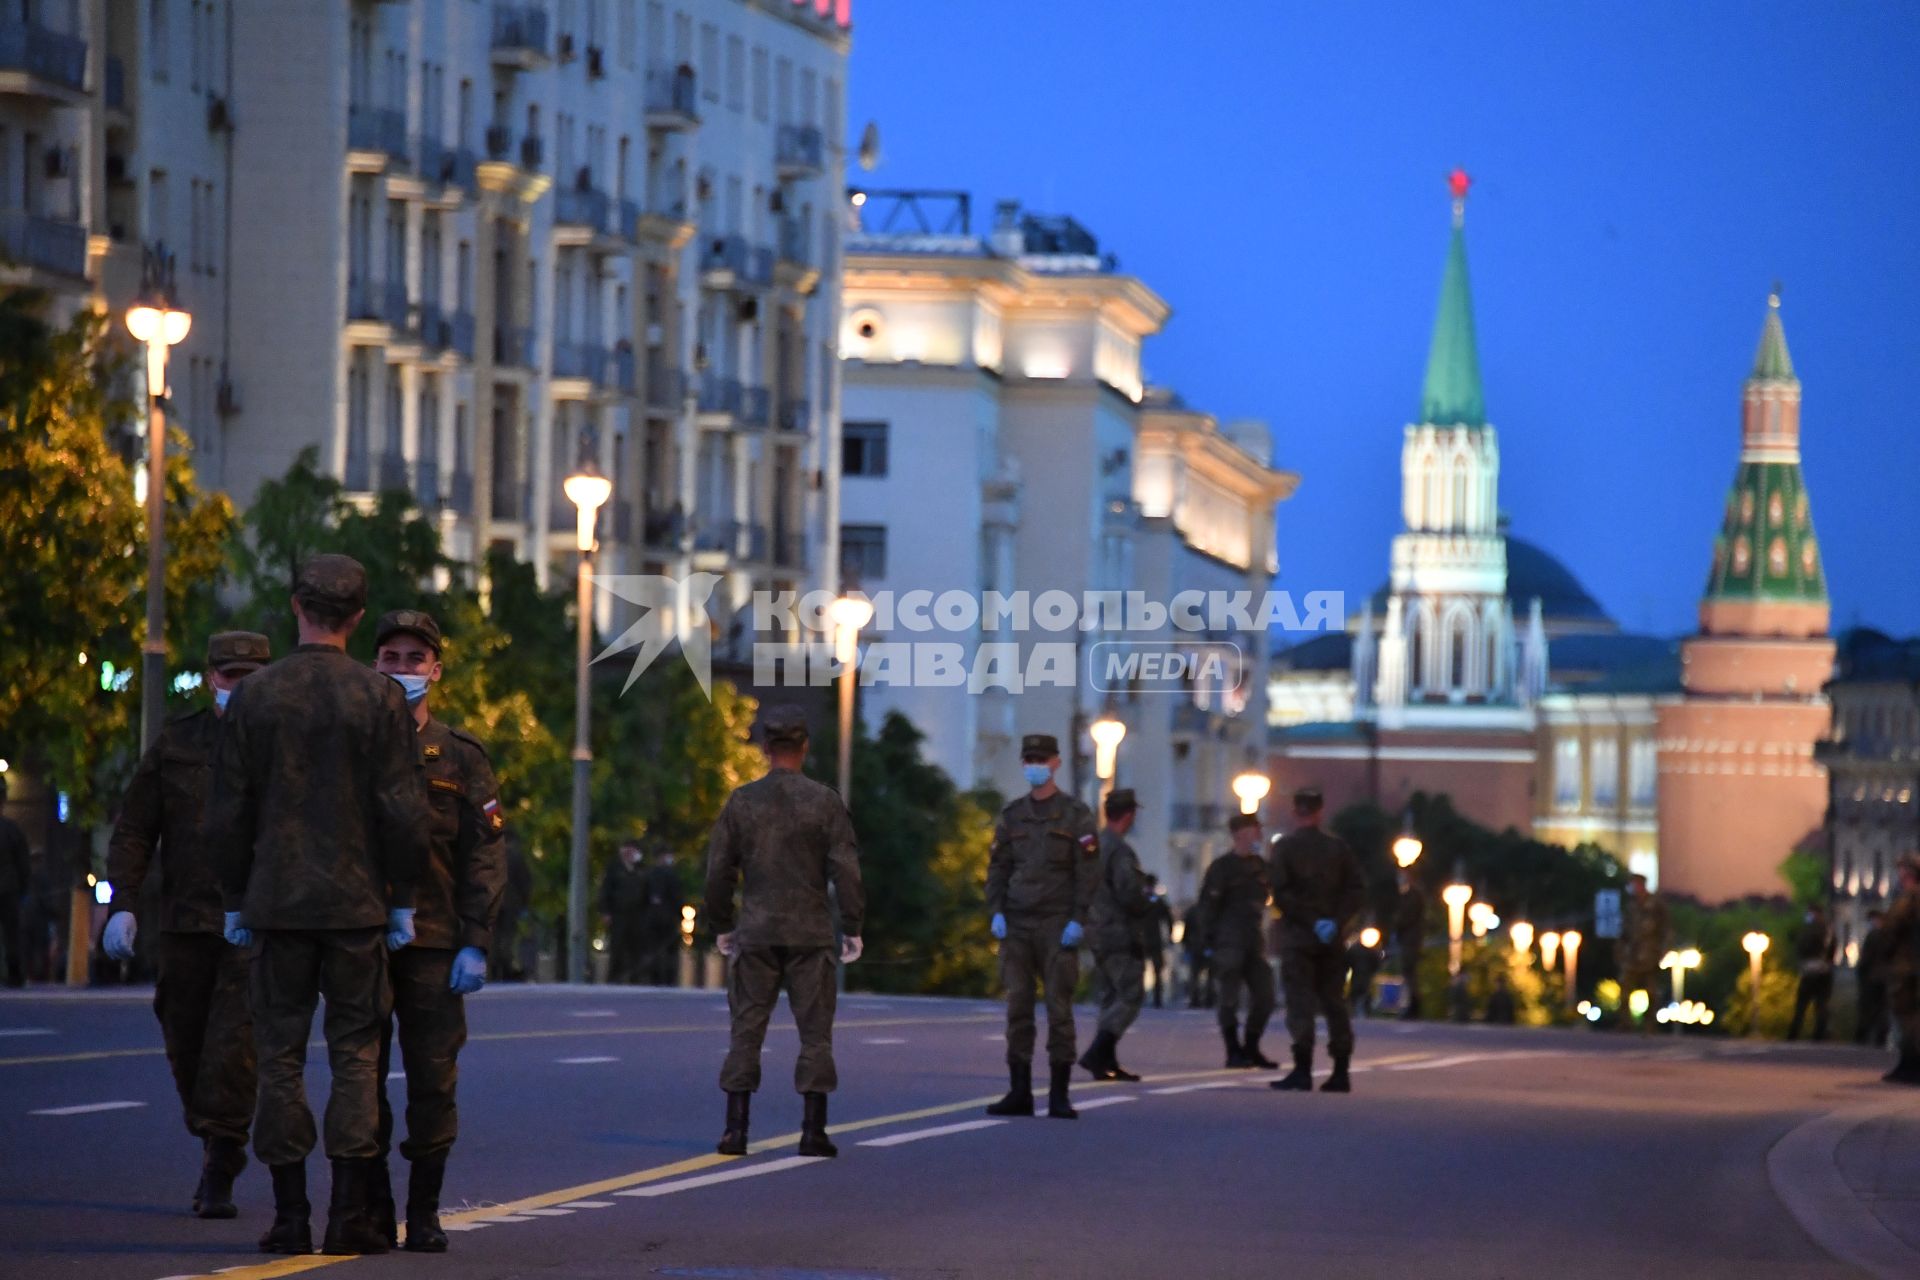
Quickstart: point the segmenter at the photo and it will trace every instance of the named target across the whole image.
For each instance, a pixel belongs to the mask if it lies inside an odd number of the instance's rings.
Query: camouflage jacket
[[[1631,974],[1637,977],[1649,977],[1657,972],[1669,942],[1668,912],[1664,899],[1650,890],[1636,898],[1631,893],[1623,894],[1622,935],[1619,941],[1619,967],[1623,975]]]
[[[850,937],[861,933],[865,906],[855,835],[847,809],[837,792],[793,770],[778,769],[730,794],[710,834],[705,881],[705,921],[715,934],[734,933],[740,947],[831,946],[835,940],[829,886],[837,899],[840,931]]]
[[[276,663],[243,679],[230,698],[216,763],[207,838],[210,855],[221,876],[225,909],[242,911],[244,924],[257,929],[350,929],[383,925],[389,906],[413,906],[416,884],[428,860],[431,818],[416,754],[416,729],[399,684],[326,645],[301,645]]]
[[[1057,791],[1045,801],[1035,801],[1029,793],[1006,804],[996,821],[985,887],[989,913],[1087,922],[1099,873],[1097,834],[1091,809],[1064,792]]]
[[[1136,853],[1125,839],[1109,830],[1102,830],[1098,837],[1098,876],[1087,923],[1087,940],[1097,954],[1144,952],[1142,921],[1150,905],[1145,879]]]
[[[221,933],[223,924],[220,881],[206,842],[204,829],[222,720],[210,706],[170,720],[141,759],[126,792],[108,846],[108,878],[111,888],[110,912],[139,910],[139,899],[158,852],[160,890],[159,928],[166,933]]]
[[[1280,934],[1282,945],[1318,944],[1313,928],[1319,919],[1333,919],[1341,936],[1358,916],[1365,903],[1365,883],[1356,856],[1342,839],[1317,827],[1304,826],[1273,842],[1269,859],[1269,874],[1274,906],[1281,916]]]
[[[490,762],[481,743],[470,735],[431,717],[418,733],[419,767],[425,780],[431,816],[431,855],[416,890],[416,945],[436,948],[489,947],[505,886],[505,823]]]
[[[1215,859],[1204,876],[1195,909],[1189,916],[1197,916],[1200,947],[1204,950],[1230,950],[1265,954],[1264,924],[1271,895],[1266,864],[1258,855],[1229,852]]]

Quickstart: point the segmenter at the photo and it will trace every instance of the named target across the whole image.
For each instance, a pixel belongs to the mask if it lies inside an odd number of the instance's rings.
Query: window
[[[778,124],[784,125],[792,121],[793,67],[791,60],[783,57],[776,61],[775,88],[775,119]]]
[[[817,123],[816,113],[817,109],[816,76],[812,69],[803,67],[800,73],[799,106],[799,124],[810,126]]]
[[[848,477],[885,477],[888,473],[888,439],[889,423],[882,421],[848,421],[843,424],[843,448],[842,475]]]
[[[1655,740],[1642,738],[1634,741],[1630,747],[1629,770],[1630,802],[1634,808],[1651,809],[1656,803],[1657,747]]]
[[[202,0],[190,0],[189,11],[189,57],[190,63],[189,88],[196,93],[200,90],[203,76],[202,60],[203,44],[202,36],[204,21]]]
[[[149,69],[152,80],[157,83],[166,84],[169,78],[168,12],[170,0],[148,0]]]
[[[638,33],[637,26],[637,0],[619,0],[619,33],[620,57],[622,66],[629,69],[636,66]]]
[[[1591,764],[1593,805],[1597,808],[1610,809],[1617,804],[1619,796],[1619,774],[1618,739],[1604,736],[1593,743]]]
[[[718,30],[713,24],[702,24],[700,31],[700,55],[699,76],[702,96],[705,100],[716,103],[720,102],[720,46]]]
[[[880,525],[842,525],[841,530],[841,558],[840,571],[844,586],[872,583],[884,579],[886,571],[886,528]]]
[[[1582,793],[1581,767],[1582,759],[1581,741],[1576,737],[1567,737],[1556,740],[1554,758],[1554,798],[1556,806],[1562,808],[1578,808]]]
[[[164,244],[170,241],[170,216],[167,171],[160,169],[150,171],[148,187],[148,240]]]
[[[188,266],[189,272],[197,274],[202,268],[202,183],[197,179],[191,179],[190,184]]]
[[[727,107],[735,112],[743,111],[745,103],[745,61],[744,44],[740,36],[729,35],[726,42]]]
[[[768,122],[770,110],[769,59],[765,48],[755,47],[752,52],[752,92],[753,114],[756,121]]]

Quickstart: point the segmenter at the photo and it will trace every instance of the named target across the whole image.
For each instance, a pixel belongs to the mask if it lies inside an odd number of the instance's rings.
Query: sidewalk
[[[1856,1196],[1889,1232],[1915,1251],[1915,1274],[1920,1274],[1920,1089],[1915,1089],[1911,1107],[1862,1122],[1842,1137],[1834,1156],[1841,1177]]]
[[[1809,1234],[1832,1255],[1882,1280],[1907,1280],[1920,1275],[1920,1088],[1887,1086],[1887,1095],[1808,1120],[1784,1136],[1768,1154],[1768,1174],[1776,1194]]]

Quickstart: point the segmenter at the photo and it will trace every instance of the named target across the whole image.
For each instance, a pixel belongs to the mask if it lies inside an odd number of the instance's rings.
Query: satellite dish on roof
[[[877,168],[881,160],[880,137],[876,122],[870,120],[864,127],[858,149],[858,161],[863,171],[872,172]]]

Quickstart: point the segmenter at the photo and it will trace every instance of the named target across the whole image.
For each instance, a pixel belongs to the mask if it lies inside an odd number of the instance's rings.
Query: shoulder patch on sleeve
[[[1083,858],[1091,859],[1097,856],[1098,846],[1097,836],[1089,832],[1079,838]]]
[[[425,745],[422,753],[424,759],[431,760],[439,759],[442,754],[442,749],[439,744],[430,743]]]
[[[496,797],[487,801],[482,807],[481,811],[490,828],[496,831],[502,830],[505,825],[505,818],[499,801]]]

